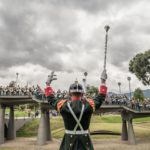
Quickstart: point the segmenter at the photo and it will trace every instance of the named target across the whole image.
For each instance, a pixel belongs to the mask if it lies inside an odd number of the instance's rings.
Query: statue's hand
[[[50,75],[49,74],[46,82],[46,85],[50,85],[53,80],[57,80],[56,75],[55,76],[54,71],[52,71]]]
[[[105,86],[106,80],[102,79],[101,79],[101,84],[104,84]]]

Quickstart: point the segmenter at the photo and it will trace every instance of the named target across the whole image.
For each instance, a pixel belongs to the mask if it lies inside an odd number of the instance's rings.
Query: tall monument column
[[[16,133],[15,124],[14,111],[14,106],[10,106],[10,111],[9,115],[8,128],[7,139],[10,140],[12,140],[16,138]]]
[[[0,144],[3,144],[5,140],[4,134],[4,130],[5,116],[5,107],[1,105],[0,106]]]

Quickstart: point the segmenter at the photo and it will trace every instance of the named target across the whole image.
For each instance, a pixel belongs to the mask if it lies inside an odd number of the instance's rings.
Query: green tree
[[[134,94],[135,95],[133,95],[136,100],[139,99],[141,101],[145,100],[144,99],[144,95],[143,92],[140,88],[136,88],[138,89],[135,89]]]
[[[87,89],[87,93],[86,94],[91,97],[92,96],[95,94],[98,94],[98,88],[94,86],[89,86]]]
[[[19,108],[22,112],[23,111],[25,110],[25,105],[20,105]]]
[[[39,104],[37,103],[34,104],[30,103],[32,104],[27,104],[27,108],[33,110],[35,109],[36,111],[39,107]]]
[[[144,53],[140,53],[135,56],[131,61],[130,59],[129,67],[129,71],[134,74],[135,74],[138,79],[145,85],[150,85],[150,50],[149,50]]]

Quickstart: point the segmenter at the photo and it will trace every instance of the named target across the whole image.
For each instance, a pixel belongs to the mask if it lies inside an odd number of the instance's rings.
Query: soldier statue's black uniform
[[[49,103],[58,111],[59,111],[63,118],[65,128],[65,132],[60,148],[60,150],[94,150],[93,145],[90,138],[89,131],[89,127],[92,114],[96,109],[99,109],[106,96],[107,88],[105,85],[101,85],[99,90],[99,94],[92,99],[89,99],[83,98],[83,90],[82,85],[78,84],[78,82],[75,82],[75,83],[71,85],[69,91],[70,95],[70,99],[66,100],[67,99],[59,99],[54,96],[54,93],[51,87],[49,85],[45,90],[45,94],[47,98]]]

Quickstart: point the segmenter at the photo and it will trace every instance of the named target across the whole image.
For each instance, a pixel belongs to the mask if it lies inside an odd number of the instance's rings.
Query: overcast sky
[[[30,85],[34,84],[38,84],[44,87],[47,76],[53,69],[58,76],[58,80],[53,83],[53,87],[56,89],[68,89],[69,85],[77,78],[82,83],[83,74],[86,70],[88,73],[87,82],[91,85],[99,86],[100,80],[100,75],[103,69],[104,50],[105,32],[104,27],[106,24],[110,25],[108,47],[108,56],[107,65],[108,79],[107,83],[109,91],[118,92],[118,82],[122,82],[122,92],[128,91],[128,87],[127,76],[131,76],[131,86],[132,90],[138,87],[145,89],[149,88],[142,85],[134,75],[130,74],[128,70],[129,62],[137,53],[144,52],[150,48],[150,0],[89,0],[11,0],[0,0],[0,84],[8,84],[11,80],[15,80],[16,76],[16,72],[18,72],[20,84],[24,85],[28,82]]]

